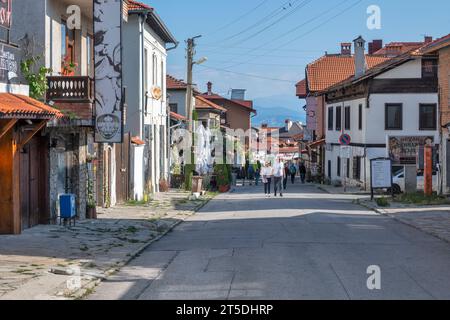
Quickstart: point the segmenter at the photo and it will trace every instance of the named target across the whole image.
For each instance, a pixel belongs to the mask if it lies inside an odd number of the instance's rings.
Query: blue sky
[[[153,6],[180,43],[179,48],[169,53],[168,72],[177,77],[185,79],[185,39],[198,35],[204,36],[197,41],[197,58],[208,57],[205,67],[195,66],[194,80],[203,91],[208,80],[214,82],[214,91],[226,95],[231,88],[246,88],[248,99],[255,99],[264,107],[285,107],[299,110],[304,103],[295,97],[295,82],[304,78],[305,65],[327,52],[336,53],[340,51],[340,43],[350,41],[361,34],[366,40],[383,39],[385,43],[393,41],[421,41],[425,34],[435,38],[450,33],[450,0],[419,1],[397,0],[219,0],[197,0],[193,1],[179,0],[143,0]],[[366,23],[368,16],[366,10],[371,4],[381,7],[381,30],[369,30]],[[247,77],[241,74],[255,75],[262,78]]]

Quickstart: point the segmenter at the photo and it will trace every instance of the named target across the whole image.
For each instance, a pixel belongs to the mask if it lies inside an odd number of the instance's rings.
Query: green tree
[[[27,81],[29,85],[30,91],[30,97],[39,100],[44,100],[45,93],[48,88],[47,81],[47,75],[52,72],[52,69],[44,67],[43,66],[39,67],[37,65],[41,58],[40,56],[36,56],[27,59],[21,62],[21,69],[22,73]]]

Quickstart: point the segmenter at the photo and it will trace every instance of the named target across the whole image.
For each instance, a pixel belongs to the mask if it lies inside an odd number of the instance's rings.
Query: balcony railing
[[[93,102],[93,90],[92,79],[86,76],[51,76],[47,78],[48,84],[47,97],[47,101],[62,102]]]

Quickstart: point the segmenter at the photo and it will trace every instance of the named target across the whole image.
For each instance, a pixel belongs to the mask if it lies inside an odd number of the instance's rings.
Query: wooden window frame
[[[342,108],[343,107],[339,106],[337,107],[336,108],[336,117],[335,122],[336,122],[335,126],[335,130],[338,131],[342,131]]]
[[[351,106],[345,106],[344,109],[344,130],[351,130]]]
[[[362,116],[363,110],[363,105],[361,104],[359,104],[358,109],[358,128],[361,132],[362,128],[363,124],[362,125],[363,119],[363,114]]]
[[[403,130],[403,104],[401,103],[386,103],[385,106],[385,130],[388,131],[399,131]],[[400,107],[400,126],[395,128],[392,128],[388,127],[388,109],[391,107]]]
[[[329,107],[328,110],[328,131],[333,131],[334,129],[334,107]]]
[[[437,104],[429,103],[420,103],[419,106],[419,130],[422,131],[430,131],[437,130]],[[423,107],[432,107],[434,108],[433,113],[434,126],[429,128],[426,128],[422,126],[422,124],[421,111]]]

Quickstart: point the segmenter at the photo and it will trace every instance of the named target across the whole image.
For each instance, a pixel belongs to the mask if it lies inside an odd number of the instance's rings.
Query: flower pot
[[[225,193],[229,191],[230,190],[230,186],[228,185],[221,185],[220,187],[219,185],[219,189],[218,187],[220,193]]]
[[[86,218],[89,219],[97,219],[97,214],[96,207],[89,207],[85,210],[87,210],[86,214]]]

